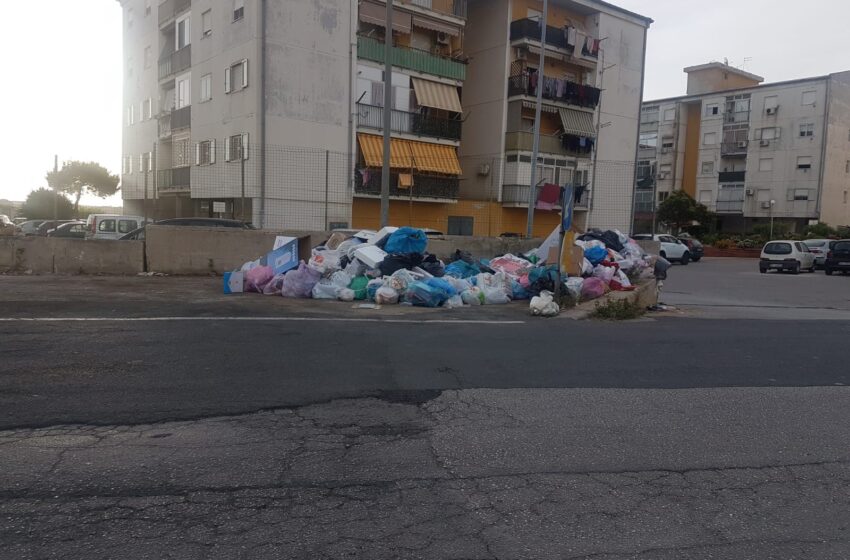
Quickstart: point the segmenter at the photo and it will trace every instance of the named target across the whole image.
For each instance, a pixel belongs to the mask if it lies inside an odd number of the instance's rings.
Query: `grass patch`
[[[610,300],[604,303],[597,303],[594,309],[589,316],[594,319],[617,321],[635,319],[640,317],[645,313],[645,309],[641,305],[629,298]]]

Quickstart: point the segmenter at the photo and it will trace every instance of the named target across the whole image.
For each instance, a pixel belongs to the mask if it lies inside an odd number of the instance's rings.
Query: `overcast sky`
[[[5,56],[6,83],[0,96],[4,122],[0,157],[3,173],[0,197],[22,201],[30,190],[45,185],[44,175],[53,166],[53,154],[59,154],[60,161],[73,159],[98,161],[116,174],[121,168],[121,10],[116,0],[29,0],[17,3],[15,16],[0,19],[0,46]],[[649,36],[645,99],[679,95],[685,92],[684,67],[727,58],[731,64],[765,77],[770,82],[850,70],[849,0],[720,0],[698,4],[690,0],[608,0],[654,19]],[[27,23],[38,21],[38,33]]]

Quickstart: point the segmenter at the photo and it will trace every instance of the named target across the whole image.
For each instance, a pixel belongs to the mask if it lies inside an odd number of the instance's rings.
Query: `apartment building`
[[[551,0],[548,5],[544,69],[539,68],[542,4],[540,0],[470,0],[465,50],[470,60],[464,90],[464,137],[460,152],[463,171],[461,198],[501,216],[501,223],[494,225],[503,231],[521,233],[526,232],[537,87],[543,90],[537,177],[545,182],[585,187],[576,204],[576,227],[616,227],[627,231],[631,215],[631,197],[644,69],[644,52],[650,19],[597,0]],[[534,234],[547,234],[558,222],[557,213],[536,211]],[[453,213],[469,212],[466,221],[477,234],[500,234],[499,230],[484,231],[475,220],[469,204],[458,204]],[[592,172],[594,159],[597,163],[597,173]]]
[[[685,96],[644,102],[641,114],[638,174],[635,192],[635,230],[652,229],[656,207],[674,191],[683,190],[716,213],[721,231],[743,232],[751,230],[753,225],[775,219],[798,229],[813,221],[821,220],[834,226],[850,224],[848,189],[850,185],[850,72],[768,84],[760,76],[717,62],[685,68],[688,78],[687,92]]]
[[[545,69],[537,80],[541,2],[533,0],[395,0],[391,33],[385,29],[385,0],[333,0],[273,3],[263,0],[119,0],[124,10],[124,56],[125,62],[122,191],[127,211],[164,217],[202,216],[242,218],[262,227],[313,229],[378,226],[383,163],[382,134],[387,123],[391,131],[390,220],[460,234],[494,235],[525,232],[533,118],[534,87],[544,87],[540,173],[546,181],[587,187],[578,205],[578,226],[625,227],[629,220],[646,33],[650,20],[596,0],[550,0]],[[384,45],[390,36],[393,71],[390,122],[384,123]],[[628,168],[616,181],[609,177],[593,188],[592,156],[600,161],[624,163]],[[550,212],[538,216],[535,233],[549,233],[558,217]]]

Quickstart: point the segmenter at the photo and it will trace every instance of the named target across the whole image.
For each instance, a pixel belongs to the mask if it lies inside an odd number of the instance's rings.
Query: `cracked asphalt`
[[[314,558],[679,560],[684,559],[848,559],[850,553],[850,373],[835,346],[847,340],[850,322],[693,318],[691,313],[619,324],[530,319],[520,307],[461,310],[448,314],[399,309],[377,314],[338,305],[306,310],[290,302],[268,306],[262,298],[226,299],[210,293],[211,279],[0,277],[0,317],[64,319],[56,322],[0,322],[0,559],[245,559]],[[796,307],[797,287],[784,291],[773,283],[770,306]],[[206,320],[164,321],[178,315]],[[435,323],[445,318],[478,322]]]

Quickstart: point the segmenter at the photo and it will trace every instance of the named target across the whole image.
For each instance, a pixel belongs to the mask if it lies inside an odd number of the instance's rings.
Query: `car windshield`
[[[850,252],[850,241],[841,241],[834,244],[833,251],[848,252]]]
[[[784,255],[792,253],[792,247],[790,243],[768,243],[764,248],[764,253],[771,255]]]

